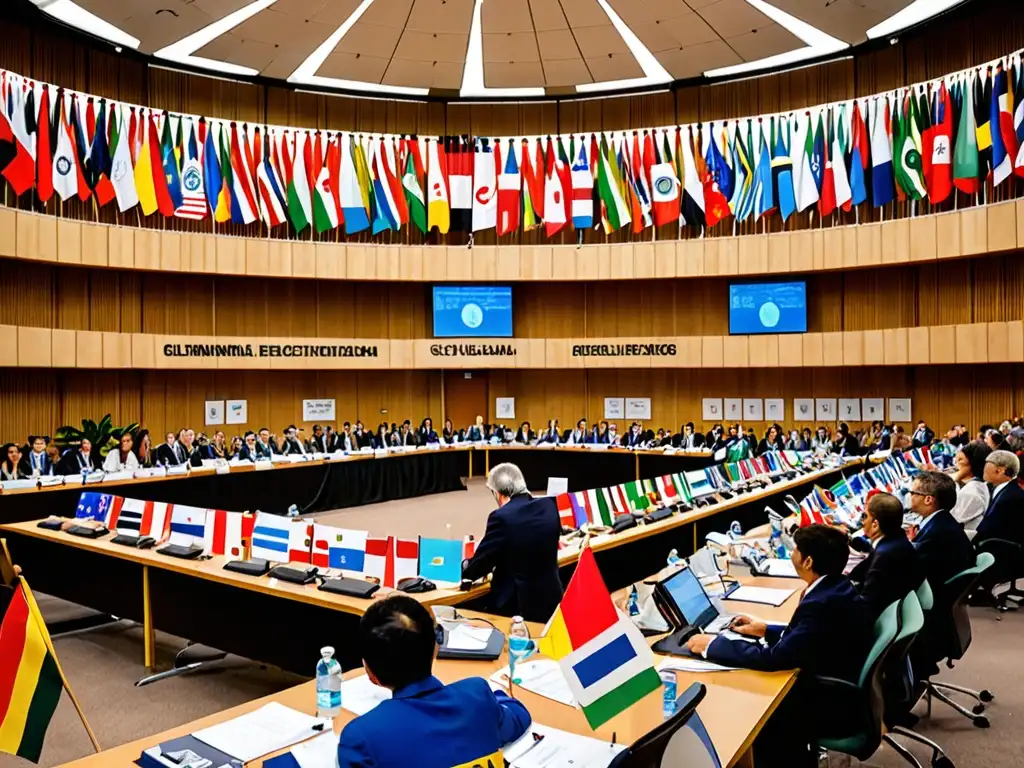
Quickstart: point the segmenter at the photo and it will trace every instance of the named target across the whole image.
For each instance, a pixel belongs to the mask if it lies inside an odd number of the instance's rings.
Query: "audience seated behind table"
[[[546,428],[538,435],[538,443],[547,443],[557,445],[560,441],[560,434],[559,421],[556,419],[550,419]]]
[[[482,415],[477,415],[474,424],[470,426],[466,429],[466,440],[470,442],[479,442],[490,438],[485,427],[484,420]]]
[[[23,457],[20,447],[14,443],[8,443],[3,446],[3,454],[5,458],[0,466],[0,482],[27,479],[31,476],[31,470],[25,457]]]
[[[110,449],[103,464],[104,472],[134,471],[139,468],[139,462],[133,450],[134,441],[131,432],[126,432],[120,439],[118,447]]]
[[[558,548],[561,529],[557,507],[552,497],[533,498],[527,488],[522,472],[515,464],[501,463],[491,469],[486,482],[498,506],[488,517],[485,533],[477,545],[474,556],[463,565],[463,579],[478,580],[493,571],[490,593],[487,598],[489,611],[508,616],[519,615],[530,621],[546,622],[553,613],[563,594],[558,568]]]
[[[213,437],[206,447],[206,459],[215,460],[228,460],[232,458],[230,450],[227,444],[227,440],[224,432],[218,429],[213,433]]]
[[[446,444],[451,445],[461,441],[461,436],[454,428],[453,423],[451,419],[446,419],[444,423],[441,435],[441,440]]]
[[[532,431],[531,426],[529,421],[523,421],[515,434],[513,442],[518,444],[527,445],[532,445],[536,439],[536,434]]]
[[[79,475],[85,470],[92,472],[100,467],[98,452],[93,452],[91,441],[87,438],[83,438],[79,446],[67,449],[57,464],[57,475]]]
[[[392,697],[344,726],[337,746],[337,760],[340,767],[413,766],[420,768],[448,768],[455,766],[502,764],[497,752],[526,733],[532,718],[524,705],[500,691],[493,691],[487,681],[477,676],[446,685],[430,673],[438,645],[434,620],[429,611],[413,598],[398,593],[371,605],[359,621],[359,640],[365,672],[372,682],[392,691]]]
[[[631,448],[642,448],[645,442],[642,428],[639,422],[634,421],[630,426],[629,431],[623,437],[620,444],[624,447]]]
[[[31,477],[50,476],[54,474],[54,467],[52,459],[47,450],[49,438],[37,435],[30,435],[28,441],[28,450],[23,450],[24,459],[28,465],[28,475]]]
[[[688,450],[698,449],[705,446],[705,436],[695,431],[694,423],[691,421],[682,425],[679,433],[672,437],[672,446],[679,449]]]
[[[984,480],[992,487],[991,500],[977,528],[974,543],[978,546],[991,539],[1010,541],[1024,548],[1024,491],[1017,482],[1020,471],[1020,459],[1010,451],[998,450],[990,453],[986,458],[984,468]],[[992,592],[998,580],[999,571],[994,569],[981,575],[971,601],[971,605],[989,605],[995,602]]]
[[[904,511],[902,501],[892,494],[872,492],[865,509],[862,531],[871,545],[867,557],[854,567],[849,576],[870,608],[872,617],[876,618],[891,604],[918,589],[925,578],[920,556],[903,529]]]
[[[433,428],[433,423],[431,417],[425,417],[421,422],[421,424],[417,431],[416,436],[417,442],[421,445],[436,444],[440,442],[439,436]]]
[[[154,451],[150,431],[144,428],[138,430],[134,436],[134,444],[133,448],[140,468],[148,468],[154,466]]]
[[[768,428],[763,439],[757,445],[753,455],[760,456],[771,451],[782,451],[785,447],[781,427],[777,424],[773,424]]]
[[[731,630],[764,643],[703,634],[696,635],[687,642],[690,652],[724,665],[767,671],[799,669],[800,673],[793,688],[767,722],[754,743],[754,765],[784,768],[817,767],[817,754],[808,746],[817,738],[829,735],[849,721],[846,712],[854,712],[857,704],[830,697],[825,707],[814,676],[826,676],[856,682],[873,640],[871,610],[844,573],[849,551],[846,534],[824,525],[812,525],[796,530],[792,563],[806,587],[788,626],[769,625],[745,616],[735,618]]]
[[[587,421],[584,417],[578,420],[574,429],[566,431],[562,438],[562,442],[568,445],[579,445],[593,443],[593,434],[587,430]]]

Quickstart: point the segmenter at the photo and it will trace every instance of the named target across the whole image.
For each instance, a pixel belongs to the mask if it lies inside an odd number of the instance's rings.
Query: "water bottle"
[[[89,473],[89,467],[82,467],[82,482],[83,486],[86,484]]]
[[[738,521],[733,521],[730,526],[729,532],[730,538],[735,540],[743,538],[743,531],[741,526]]]
[[[667,565],[670,567],[682,566],[683,562],[678,553],[677,549],[672,549],[669,554],[667,560]]]
[[[529,656],[532,651],[532,644],[528,628],[521,616],[514,616],[508,635],[509,667],[509,677],[513,684],[520,684],[522,680],[515,676],[515,665]]]
[[[630,617],[634,617],[640,614],[638,591],[634,583],[627,602],[627,609]]]
[[[293,504],[288,507],[287,514],[288,517],[297,517],[299,514],[299,510],[296,504]]]
[[[333,658],[335,650],[333,647],[327,646],[321,649],[321,658],[316,667],[316,680],[317,712],[319,717],[334,717],[338,715],[341,709],[341,678],[342,672],[339,662]]]
[[[676,673],[672,670],[662,670],[659,674],[662,682],[663,690],[663,719],[667,720],[673,716],[676,711],[677,685]]]

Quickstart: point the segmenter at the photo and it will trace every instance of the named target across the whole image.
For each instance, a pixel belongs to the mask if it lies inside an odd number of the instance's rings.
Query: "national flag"
[[[329,144],[326,159],[318,174],[313,192],[312,205],[313,221],[318,234],[328,230],[336,229],[339,224],[339,211],[335,201],[336,190],[331,186],[332,169],[335,164],[341,162],[334,142],[329,140]]]
[[[472,535],[468,535],[463,537],[462,559],[465,560],[471,559],[475,555],[476,547],[476,541]]]
[[[513,141],[509,139],[504,167],[497,180],[497,215],[496,228],[498,237],[518,230],[520,219],[520,192],[522,184],[520,170],[517,162],[515,149]]]
[[[661,681],[654,667],[654,657],[641,631],[615,608],[596,563],[592,548],[585,547],[559,606],[546,626],[538,644],[539,652],[558,662],[575,700],[580,705],[591,728],[595,729],[661,687]]]
[[[12,98],[10,92],[10,86],[8,82],[8,73],[0,69],[0,172],[14,159],[16,151],[16,141],[11,128],[10,115],[12,104]]]
[[[111,106],[110,123],[112,136],[111,145],[111,179],[120,212],[124,213],[137,205],[139,201],[135,185],[129,136],[125,126],[123,106]]]
[[[851,210],[852,191],[850,186],[846,160],[847,147],[845,137],[845,104],[840,106],[838,113],[835,113],[835,123],[832,128],[833,146],[830,154],[832,161],[833,180],[836,197],[836,205],[846,211]]]
[[[575,504],[582,518],[581,526],[584,523],[593,523],[599,520],[596,509],[591,504],[591,498],[586,491],[580,491],[572,493]]]
[[[370,139],[370,164],[374,217],[371,230],[375,234],[387,230],[397,231],[401,225],[397,203],[393,197],[391,185],[388,177],[387,156],[385,152],[383,139],[376,140]]]
[[[287,542],[289,563],[311,564],[312,554],[313,523],[305,520],[293,521],[288,529],[288,538]]]
[[[890,203],[895,199],[892,153],[888,131],[889,121],[889,109],[887,97],[875,98],[869,114],[869,119],[871,124],[870,149],[872,169],[871,180],[872,200],[874,207],[881,207]]]
[[[351,152],[361,200],[363,208],[367,211],[368,220],[372,222],[374,218],[374,202],[367,155],[367,150],[369,142],[369,137],[362,136],[357,140],[353,140],[351,144]]]
[[[364,575],[377,579],[382,587],[395,588],[401,579],[416,577],[418,568],[418,540],[397,539],[392,536],[386,537],[368,537],[366,541],[366,553],[364,561]]]
[[[851,150],[850,173],[851,201],[853,205],[859,205],[867,200],[868,196],[867,182],[870,163],[868,134],[859,103],[854,100],[853,107],[851,129]]]
[[[829,129],[825,130],[823,126],[823,115],[819,113],[819,119],[815,137],[815,154],[818,155],[819,145],[821,149],[821,166],[822,170],[819,202],[818,203],[819,213],[822,218],[832,215],[837,207],[836,189],[833,165],[834,151],[829,131],[831,130],[831,114],[828,115]]]
[[[544,187],[544,216],[545,232],[548,237],[552,237],[566,225],[569,219],[569,212],[567,196],[570,190],[566,183],[566,171],[564,159],[549,136],[547,142]]]
[[[689,488],[693,498],[699,498],[705,495],[711,494],[714,490],[706,473],[702,470],[684,471],[683,476]]]
[[[11,76],[8,85],[8,121],[15,148],[15,155],[4,168],[2,174],[10,184],[16,195],[20,196],[34,185],[36,173],[36,139],[38,114],[35,105],[34,88],[19,77]]]
[[[952,192],[952,149],[953,127],[953,108],[945,82],[942,82],[935,100],[932,123],[923,136],[923,170],[930,203],[934,205],[945,201]]]
[[[477,138],[475,142],[473,158],[472,232],[496,228],[498,208],[497,179],[500,167],[500,144],[496,139],[493,144],[486,138]]]
[[[423,187],[425,173],[421,157],[419,140],[414,138],[405,139],[406,145],[406,152],[405,167],[402,181],[409,213],[409,220],[424,234],[427,230],[427,221],[426,200]]]
[[[759,118],[759,144],[760,148],[754,174],[752,194],[754,199],[753,214],[755,220],[771,213],[775,207],[769,140],[765,135],[763,124]]]
[[[992,170],[993,154],[993,124],[991,118],[991,106],[993,95],[992,72],[990,67],[983,73],[978,70],[978,76],[974,86],[973,103],[976,126],[976,132],[979,168],[979,180],[987,180]]]
[[[168,217],[173,216],[176,210],[181,207],[183,200],[180,173],[170,126],[171,120],[170,116],[165,112],[163,119],[163,127],[160,145],[160,163],[163,173],[163,186],[167,192],[166,203],[160,206],[160,210],[163,215]],[[154,181],[155,185],[158,191],[158,200],[162,199],[159,194],[161,188],[159,179]]]
[[[427,220],[429,228],[437,228],[439,233],[444,234],[448,232],[451,226],[451,208],[449,203],[448,178],[443,148],[439,145],[439,139],[427,138]]]
[[[754,199],[753,188],[755,175],[752,144],[751,121],[747,120],[746,136],[744,137],[737,120],[733,143],[734,164],[736,179],[734,186],[734,195],[730,205],[738,221],[745,221],[753,214]]]
[[[52,173],[53,155],[52,151],[51,138],[50,86],[46,84],[41,84],[40,93],[39,114],[37,120],[36,194],[40,201],[45,204],[52,196],[54,192]]]
[[[106,99],[101,99],[98,112],[95,116],[95,130],[92,134],[92,138],[85,164],[86,180],[95,193],[98,204],[101,208],[116,198],[116,193],[110,177],[112,164],[108,136],[107,105]],[[113,119],[113,109],[111,109],[111,119]]]
[[[346,529],[322,524],[313,523],[312,565],[324,568],[334,568],[359,574],[364,572],[368,532]]]
[[[391,137],[386,140],[382,138],[381,143],[384,162],[384,168],[398,220],[399,226],[407,224],[409,220],[409,213],[402,184],[401,176],[404,172],[403,159],[396,144],[401,140]],[[340,188],[335,184],[336,189]]]
[[[198,220],[205,218],[207,213],[207,207],[202,170],[199,155],[199,144],[193,119],[188,119],[184,131],[184,142],[181,172],[181,203],[175,211],[176,217]],[[182,117],[181,121],[185,124],[186,118]]]
[[[169,532],[170,531],[169,544],[191,548],[203,546],[205,541],[206,521],[209,510],[191,506],[174,504],[171,511]]]
[[[309,173],[312,157],[312,151],[308,131],[297,131],[295,137],[293,160],[291,167],[292,173],[287,185],[287,211],[293,226],[297,233],[302,232],[310,223],[313,215],[310,188]]]
[[[652,224],[651,205],[650,193],[641,158],[641,140],[634,131],[632,136],[625,137],[622,155],[624,172],[627,183],[627,193],[631,208],[632,230],[634,234],[640,233]]]
[[[594,205],[593,198],[594,178],[588,152],[587,143],[584,136],[579,136],[578,148],[574,149],[571,170],[572,199],[571,212],[573,225],[576,230],[586,230],[592,228],[594,216]]]
[[[1017,141],[1013,123],[1013,89],[1001,62],[997,64],[994,78],[990,120],[992,128],[993,168],[993,184],[999,185],[1013,174],[1015,158],[1017,154]]]
[[[629,505],[629,511],[645,511],[651,504],[641,480],[627,482],[622,486],[625,492]]]
[[[631,221],[631,217],[621,190],[618,171],[618,165],[614,157],[613,150],[608,145],[606,134],[602,134],[599,153],[600,159],[598,174],[598,186],[601,202],[603,228],[606,234],[616,231]]]
[[[575,529],[577,526],[574,511],[574,507],[570,493],[564,493],[556,495],[556,506],[558,510],[561,526]]]
[[[438,539],[422,537],[418,540],[418,558],[417,571],[418,575],[439,585],[456,586],[461,582],[464,541],[457,539]]]
[[[256,559],[265,559],[273,562],[284,563],[289,562],[289,552],[290,530],[293,524],[290,518],[263,512],[257,512],[254,525],[251,544],[251,558]],[[295,524],[305,527],[308,523],[300,522]]]
[[[170,505],[163,502],[146,501],[137,499],[124,499],[116,513],[111,515],[111,523],[109,527],[121,533],[139,537],[150,536],[158,542],[162,542],[168,534],[170,520],[169,509]]]
[[[652,206],[654,223],[657,227],[678,222],[680,210],[680,184],[675,174],[667,130],[663,130],[663,138],[662,147],[659,151],[656,141],[654,148],[655,156],[651,171]]]
[[[680,159],[683,164],[682,203],[682,216],[686,225],[701,228],[705,226],[704,188],[703,181],[698,173],[695,157],[693,127],[689,126],[687,137],[681,139],[682,154]]]
[[[574,520],[573,527],[577,529],[581,527],[592,520],[588,510],[585,497],[582,492],[569,493],[572,508],[573,520]]]
[[[897,183],[907,197],[912,200],[921,200],[927,192],[922,173],[921,142],[917,118],[916,100],[911,92],[905,97],[894,128],[894,146],[896,154],[895,167],[895,175]]]
[[[1011,70],[1010,84],[1013,94],[1013,121],[1017,151],[1014,161],[1016,175],[1024,177],[1024,69],[1021,65],[1021,61],[1018,57],[1014,66]]]
[[[728,198],[728,192],[720,188],[719,179],[726,179],[727,189],[731,190],[732,181],[724,160],[717,147],[717,141],[712,124],[708,133],[708,149],[706,153],[701,150],[703,134],[703,127],[699,136],[694,158],[698,175],[703,187],[705,225],[711,227],[731,215]]]
[[[211,123],[207,129],[204,144],[203,158],[204,188],[210,213],[218,223],[223,220],[217,216],[219,207],[221,206],[220,199],[223,193],[223,178],[219,158],[219,146],[215,138],[215,129],[219,128],[219,124]]]
[[[80,496],[75,516],[76,519],[92,520],[106,525],[111,518],[116,520],[124,501],[123,497],[95,492],[83,492]]]
[[[820,508],[816,507],[810,495],[798,504],[801,510],[800,527],[806,527],[813,524],[826,524]]]
[[[78,175],[76,170],[77,160],[68,122],[65,100],[60,97],[59,112],[59,122],[57,127],[56,146],[52,161],[51,175],[53,188],[63,202],[77,195],[77,189]]]
[[[210,555],[223,555],[229,558],[245,559],[246,543],[251,540],[256,517],[246,514],[221,510],[209,510],[206,519],[204,534],[204,553]]]
[[[629,503],[623,486],[612,486],[604,489],[605,493],[609,500],[613,514],[613,516],[617,516],[629,513],[630,511]]]
[[[340,164],[340,202],[345,225],[346,234],[354,234],[369,228],[370,224],[369,214],[365,204],[357,169],[357,157],[352,153],[359,148],[357,138],[349,134],[342,134]]]
[[[545,187],[545,173],[546,169],[544,148],[540,139],[531,139],[527,142],[524,138],[524,159],[522,165],[524,177],[524,193],[529,199],[532,218],[532,228],[541,224],[544,217]],[[524,222],[526,219],[525,200],[524,196]]]
[[[142,142],[134,168],[135,184],[140,205],[143,214],[148,216],[157,211],[159,206],[154,178],[154,168],[153,158],[159,156],[159,150],[156,140],[156,134],[152,115],[149,111],[144,114],[140,109],[140,123],[138,131]]]
[[[245,125],[240,129],[233,121],[230,126],[230,160],[232,175],[231,200],[231,219],[233,223],[250,224],[258,219],[258,209],[250,164],[247,157],[252,154]],[[305,195],[304,200],[308,202],[309,198],[308,182],[304,176]],[[300,162],[298,152],[296,158],[296,166],[307,167]]]
[[[782,122],[780,118],[771,160],[773,192],[774,199],[778,201],[778,205],[781,217],[784,223],[796,210],[795,188],[794,190],[792,160],[783,138]]]
[[[270,228],[278,226],[287,220],[285,187],[276,167],[271,161],[271,147],[277,147],[277,142],[270,132],[265,131],[267,140],[264,146],[263,157],[258,166],[256,179],[259,191],[260,213],[262,221]]]
[[[450,228],[454,231],[471,232],[471,223],[473,184],[473,153],[466,137],[453,137],[445,137],[445,153],[450,209]]]
[[[35,763],[39,762],[45,735],[60,699],[64,679],[43,618],[26,581],[19,577],[15,582],[0,628],[0,751],[15,755]]]
[[[604,493],[602,489],[590,489],[584,492],[587,499],[588,511],[592,513],[592,522],[599,525],[611,526],[613,520],[612,507],[608,498]]]
[[[794,121],[790,151],[796,208],[797,212],[803,212],[817,202],[819,194],[812,170],[811,156],[813,152],[814,135],[810,112],[806,112],[803,121],[796,117]]]
[[[962,80],[957,84],[960,100],[960,118],[956,136],[956,142],[953,158],[953,183],[955,187],[966,194],[976,194],[979,190],[980,165],[975,113],[973,103],[973,87],[970,80]]]
[[[92,190],[86,178],[85,167],[88,144],[79,115],[77,95],[72,95],[69,117],[69,130],[76,159],[75,163],[77,195],[82,202],[88,201],[92,194]]]
[[[712,176],[715,186],[727,200],[731,200],[735,187],[735,171],[731,164],[728,141],[728,123],[723,123],[721,130],[716,132],[712,122],[710,132],[710,137],[706,159],[707,169]],[[706,204],[708,199],[706,194]]]
[[[679,501],[679,494],[672,475],[665,475],[656,478],[656,483],[658,494],[663,504],[667,506]]]

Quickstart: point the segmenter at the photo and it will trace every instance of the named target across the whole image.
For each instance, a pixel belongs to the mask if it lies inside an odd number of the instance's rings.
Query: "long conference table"
[[[569,491],[608,486],[669,473],[702,468],[712,463],[711,453],[704,451],[666,453],[660,450],[595,449],[570,446],[543,448],[530,446],[468,444],[434,449],[418,449],[381,455],[361,453],[291,462],[229,464],[223,467],[192,467],[187,474],[135,478],[82,485],[79,477],[68,477],[68,484],[7,490],[0,493],[0,523],[34,520],[48,514],[72,517],[83,489],[161,502],[238,511],[257,509],[282,514],[293,504],[310,513],[464,489],[462,478],[485,474],[499,462],[512,461],[523,470],[530,490],[545,490],[549,477],[566,477]]]
[[[189,561],[111,543],[110,538],[88,539],[37,527],[37,520],[0,525],[0,536],[7,538],[12,557],[22,567],[34,590],[115,616],[140,622],[144,629],[144,657],[147,668],[155,661],[155,629],[305,675],[310,661],[328,639],[334,640],[342,667],[348,670],[361,664],[358,648],[342,639],[354,637],[358,619],[372,601],[320,592],[313,585],[299,586],[262,577],[254,578],[222,569],[226,558],[218,555],[203,561]],[[609,589],[618,589],[646,577],[675,548],[683,557],[696,550],[706,532],[725,529],[735,519],[746,529],[764,522],[766,505],[788,515],[781,502],[785,494],[801,495],[815,483],[832,485],[842,471],[859,469],[858,459],[840,467],[826,468],[746,494],[619,533],[594,536],[589,541]],[[482,608],[490,586],[485,582],[465,591],[442,589],[415,596],[427,606],[463,604],[469,608]],[[573,537],[558,554],[562,581],[567,584],[578,559],[582,540]]]
[[[765,672],[738,670],[729,672],[675,672],[679,693],[695,682],[705,684],[708,693],[697,709],[724,767],[753,768],[752,746],[755,738],[794,684],[797,671]],[[535,722],[581,735],[632,744],[663,722],[662,693],[660,688],[592,732],[581,711],[518,688],[514,695],[527,706]],[[269,696],[254,700],[177,727],[118,746],[67,764],[76,768],[130,768],[143,750],[253,711],[270,702],[276,702],[309,714],[315,714],[315,681],[310,681]],[[794,594],[779,607],[734,603],[729,608],[738,613],[749,611],[768,621],[784,623],[789,621],[799,601],[798,581],[791,579],[753,578],[747,574],[737,574],[742,583],[795,590]],[[435,675],[446,684],[471,677],[488,677],[508,664],[507,651],[496,661],[437,660],[432,668]],[[471,619],[483,619],[503,628],[503,618],[460,608],[461,615]],[[334,730],[338,734],[355,715],[343,709],[334,722]],[[531,636],[538,637],[542,632],[542,625],[530,624]],[[346,680],[364,673],[360,668],[346,672]],[[248,763],[249,768],[263,766],[263,759]]]

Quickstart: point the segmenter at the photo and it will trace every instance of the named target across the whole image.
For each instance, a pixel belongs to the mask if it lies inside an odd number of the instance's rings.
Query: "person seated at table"
[[[549,419],[547,428],[540,433],[538,441],[540,443],[550,443],[556,445],[560,442],[560,436],[559,423],[557,419]]]
[[[536,437],[535,433],[533,432],[529,421],[523,421],[515,434],[513,441],[518,444],[528,445],[532,444]]]
[[[353,426],[353,434],[359,448],[371,447],[371,440],[372,436],[366,429],[362,421],[357,419]]]
[[[558,572],[558,548],[561,531],[557,507],[553,497],[533,498],[527,488],[523,474],[515,464],[501,463],[491,469],[487,477],[487,486],[499,507],[488,516],[484,537],[479,541],[473,558],[463,564],[463,579],[476,580],[494,570],[488,602],[490,611],[507,616],[519,615],[530,621],[548,621],[561,599],[562,587]]]
[[[355,452],[359,450],[359,445],[352,431],[351,422],[345,421],[342,426],[342,430],[338,435],[336,445],[336,449],[345,452]]]
[[[989,487],[983,478],[987,459],[992,452],[988,445],[981,441],[974,441],[968,443],[955,453],[953,470],[951,476],[957,486],[957,499],[951,513],[955,520],[961,524],[969,538],[973,539],[976,534],[976,530],[989,506],[991,495]],[[935,469],[931,465],[924,469]]]
[[[283,455],[305,455],[307,452],[302,440],[299,438],[298,431],[295,425],[289,425],[284,431],[284,436],[282,441],[280,453]]]
[[[97,457],[92,451],[92,445],[90,440],[83,438],[79,446],[66,451],[57,466],[57,475],[74,475],[81,474],[83,470],[94,471],[97,467]]]
[[[431,674],[436,648],[435,622],[429,610],[411,597],[397,593],[370,605],[360,620],[358,637],[364,668],[370,681],[393,692],[390,698],[348,723],[341,732],[337,748],[337,766],[362,768],[412,766],[419,768],[449,768],[453,766],[502,765],[499,750],[527,733],[532,718],[524,705],[500,691],[494,691],[482,677],[469,677],[447,685]]]
[[[422,420],[416,436],[419,444],[424,445],[438,443],[439,438],[436,432],[433,428],[431,417],[426,417]]]
[[[620,446],[622,436],[618,433],[617,424],[614,423],[610,423],[608,429],[609,445]]]
[[[215,460],[228,460],[230,455],[226,440],[226,437],[223,431],[218,429],[213,433],[213,440],[207,445],[207,458]]]
[[[849,551],[846,535],[838,529],[822,525],[810,525],[794,532],[793,566],[806,587],[787,626],[771,625],[741,615],[732,621],[732,631],[758,641],[754,642],[699,633],[687,641],[689,652],[722,665],[764,671],[801,670],[792,691],[769,720],[754,744],[754,766],[817,767],[817,755],[811,752],[808,745],[818,736],[841,733],[848,720],[843,709],[856,705],[829,697],[827,707],[822,706],[825,700],[815,684],[815,676],[833,677],[856,683],[873,641],[873,615],[851,582],[843,574]]]
[[[621,439],[621,445],[628,448],[639,448],[644,441],[642,428],[639,422],[633,422],[630,427],[629,432]]]
[[[1000,450],[991,452],[986,458],[984,468],[984,479],[992,488],[991,500],[987,510],[978,526],[975,541],[979,542],[993,538],[1008,540],[1024,546],[1024,491],[1016,481],[1020,471],[1020,463],[1018,458],[1013,452]]]
[[[179,437],[179,442],[182,446],[188,458],[187,463],[194,467],[198,467],[202,466],[202,460],[206,454],[202,445],[204,443],[208,445],[205,434],[201,435],[203,443],[201,443],[195,432],[190,428],[184,430],[184,435]]]
[[[8,443],[3,446],[3,455],[6,457],[0,467],[0,481],[11,481],[31,478],[31,469],[27,461],[23,456],[20,447],[14,443]]]
[[[230,460],[236,458],[239,454],[243,445],[242,436],[236,435],[231,438],[228,451],[228,459]]]
[[[571,430],[564,438],[563,442],[570,445],[577,445],[589,443],[593,442],[593,437],[587,427],[587,420],[581,417],[576,424],[575,429]]]
[[[140,468],[148,468],[154,466],[154,450],[152,446],[152,441],[149,429],[140,429],[134,436],[134,445],[133,449],[138,460]]]
[[[378,426],[377,430],[372,437],[371,440],[372,447],[376,450],[385,450],[390,444],[390,434],[387,422],[381,422]]]
[[[950,513],[956,502],[956,488],[953,479],[942,472],[920,471],[913,478],[909,492],[910,498],[910,511],[920,517],[921,521],[913,532],[912,542],[919,555],[927,579],[937,597],[941,595],[942,587],[948,579],[974,565],[975,557],[971,543],[961,526]]]
[[[856,456],[860,454],[860,447],[856,437],[850,433],[848,425],[844,422],[840,422],[837,426],[837,430],[833,439],[831,453],[838,454],[841,456]]]
[[[267,427],[261,427],[257,434],[257,440],[262,454],[269,456],[281,453],[275,434],[270,432]]]
[[[314,424],[312,428],[312,435],[309,446],[312,453],[329,453],[328,448],[328,441],[323,428],[320,424]]]
[[[592,428],[592,438],[591,442],[597,444],[608,444],[609,440],[608,435],[608,421],[602,420]]]
[[[452,445],[459,442],[459,434],[454,428],[453,423],[451,419],[446,419],[444,423],[441,435],[441,441],[447,445]]]
[[[401,425],[399,429],[394,434],[394,445],[398,446],[413,447],[418,444],[417,436],[412,430],[410,420],[406,419]]]
[[[671,445],[671,435],[663,428],[659,428],[652,442],[652,447],[665,447]]]
[[[48,439],[42,436],[31,435],[28,442],[31,448],[28,454],[25,458],[29,466],[29,473],[31,477],[50,476],[54,474],[54,469],[52,461],[46,451]]]
[[[481,415],[477,415],[474,424],[468,427],[466,431],[466,440],[470,442],[477,442],[485,440],[486,438],[484,419]]]
[[[104,472],[115,472],[129,470],[134,470],[139,468],[138,460],[133,451],[133,437],[130,432],[126,432],[121,438],[118,447],[109,451],[103,465]]]
[[[176,437],[174,432],[167,432],[165,435],[165,442],[156,447],[153,453],[154,465],[159,466],[172,466],[181,462],[175,449]]]
[[[694,422],[690,421],[681,426],[680,432],[672,437],[672,446],[684,450],[691,450],[703,447],[705,443],[705,435],[695,432]]]
[[[236,457],[239,461],[254,462],[260,459],[269,459],[270,455],[262,445],[258,441],[255,434],[251,431],[247,431],[243,438],[243,444]]]
[[[757,456],[761,456],[771,451],[780,451],[784,449],[784,443],[779,426],[774,424],[767,429],[763,439],[757,444],[755,454]]]
[[[854,567],[849,576],[870,608],[874,617],[879,616],[889,605],[916,590],[924,580],[924,571],[917,552],[902,528],[904,512],[901,500],[890,493],[873,493],[865,510],[863,522],[863,531],[870,544],[871,548],[866,558]]]

